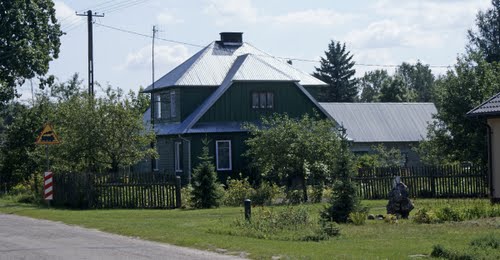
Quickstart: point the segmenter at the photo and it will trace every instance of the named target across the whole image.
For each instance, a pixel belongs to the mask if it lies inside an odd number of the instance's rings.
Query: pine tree
[[[203,145],[202,154],[199,158],[201,162],[193,171],[193,176],[192,183],[193,189],[191,194],[192,198],[193,207],[198,208],[206,208],[219,207],[222,196],[221,188],[217,180],[217,174],[214,166],[212,162],[214,157],[209,156],[208,144],[208,140],[203,140]]]
[[[341,148],[339,152],[335,175],[338,179],[333,186],[333,193],[328,205],[324,209],[321,213],[321,219],[324,221],[331,221],[339,223],[343,223],[347,222],[350,213],[359,210],[359,198],[356,190],[356,186],[352,180],[353,175],[354,163],[353,156],[349,149],[346,134],[342,134]]]
[[[326,58],[321,57],[320,66],[312,75],[330,85],[323,90],[318,99],[323,102],[355,102],[358,94],[357,81],[354,77],[355,73],[355,69],[353,68],[356,62],[352,61],[353,55],[348,51],[346,51],[345,43],[342,44],[339,42],[332,41],[328,46],[328,51],[325,52]]]

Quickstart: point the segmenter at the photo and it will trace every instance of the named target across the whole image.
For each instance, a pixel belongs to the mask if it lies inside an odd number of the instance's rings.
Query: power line
[[[111,29],[131,34],[149,38],[153,37],[150,35],[140,33],[120,28],[99,23],[96,23],[97,25]],[[355,66],[372,67],[377,67],[396,68],[401,65],[389,64],[377,64],[359,63],[355,63],[354,67]],[[266,55],[271,57],[284,60],[288,60],[304,62],[308,62],[319,63],[321,60],[305,59],[289,57],[280,57],[278,56]],[[205,48],[206,46],[174,40],[156,37],[156,39],[172,43],[175,43],[185,45],[202,48]],[[437,65],[425,64],[432,68],[449,68],[454,65]]]

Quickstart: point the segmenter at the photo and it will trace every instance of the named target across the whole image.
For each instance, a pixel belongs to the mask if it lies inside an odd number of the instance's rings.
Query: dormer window
[[[257,109],[272,109],[274,106],[274,96],[273,92],[253,92],[252,95],[252,108]]]

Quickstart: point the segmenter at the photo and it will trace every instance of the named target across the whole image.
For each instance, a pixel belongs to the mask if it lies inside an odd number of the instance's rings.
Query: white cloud
[[[216,20],[216,25],[224,25],[228,23],[232,23],[235,21],[241,21],[246,22],[253,23],[257,22],[257,9],[253,5],[251,0],[208,0],[208,5],[204,8],[204,13],[214,16]]]
[[[63,2],[61,1],[55,1],[56,18],[61,25],[63,29],[63,30],[67,30],[70,26],[71,27],[78,25],[83,22],[84,17],[78,16],[77,17],[75,10]]]
[[[271,18],[276,24],[285,25],[303,24],[318,25],[328,26],[335,25],[340,25],[345,23],[353,19],[354,15],[340,13],[330,9],[311,9],[303,11],[292,12],[282,15],[275,16]]]
[[[456,28],[466,27],[472,25],[476,14],[478,10],[487,8],[490,4],[490,0],[460,1],[425,0],[417,1],[383,0],[385,1],[379,1],[373,6],[375,13],[391,18],[403,23],[415,25],[430,30],[452,30]]]
[[[365,72],[372,71],[376,69],[386,69],[391,75],[394,71],[394,69],[390,67],[383,67],[369,66],[371,65],[382,64],[386,64],[390,65],[393,64],[397,64],[391,52],[390,48],[384,48],[382,49],[352,49],[354,50],[350,53],[354,53],[353,61],[354,59],[357,65],[355,66],[356,72],[356,77],[362,77]]]
[[[347,34],[346,38],[347,42],[355,47],[362,48],[377,48],[400,47],[426,47],[439,48],[444,46],[445,40],[445,36],[428,31],[421,30],[418,26],[412,25],[407,25],[395,22],[391,20],[384,20],[370,23],[365,29],[355,30]]]
[[[189,57],[189,53],[187,48],[183,45],[178,44],[176,45],[155,45],[155,65],[161,72],[167,71],[172,69],[176,66],[183,62]],[[150,69],[152,60],[151,53],[151,43],[137,51],[128,54],[126,59],[125,64],[119,67],[121,69],[129,69],[133,70],[138,69]]]
[[[159,24],[169,25],[174,24],[179,24],[184,22],[184,20],[176,17],[173,15],[171,10],[166,9],[161,12],[161,13],[157,15],[156,20],[157,20]]]

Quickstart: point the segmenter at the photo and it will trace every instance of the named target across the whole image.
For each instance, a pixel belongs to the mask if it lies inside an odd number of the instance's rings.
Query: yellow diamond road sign
[[[47,122],[44,126],[42,131],[36,140],[36,144],[48,144],[46,145],[55,144],[59,144],[60,142],[58,137],[53,129],[52,125],[48,123]]]

